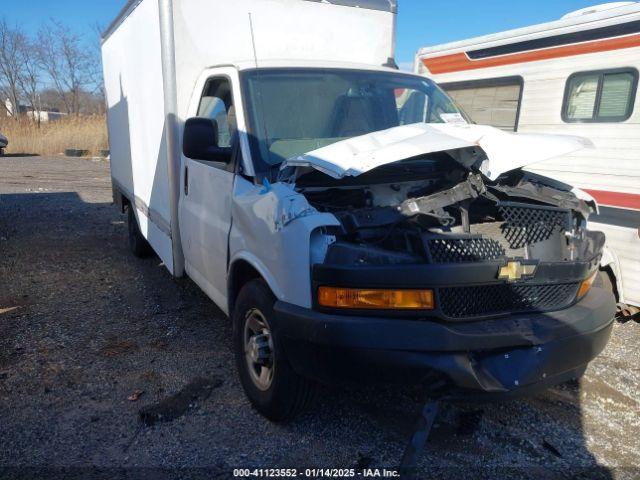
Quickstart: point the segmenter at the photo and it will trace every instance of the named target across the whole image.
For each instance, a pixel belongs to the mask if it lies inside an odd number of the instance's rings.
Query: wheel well
[[[620,301],[619,291],[618,290],[616,277],[610,265],[608,265],[600,268],[600,272],[601,272],[607,276],[611,284],[606,286],[612,289],[617,301]]]
[[[130,207],[131,203],[127,196],[122,193],[119,188],[114,185],[112,188],[113,196],[113,201],[115,205],[122,214],[126,213],[126,209]]]
[[[261,274],[248,262],[244,260],[238,260],[231,266],[228,283],[228,305],[229,313],[231,316],[238,295],[243,286],[250,281],[254,279],[262,279]]]

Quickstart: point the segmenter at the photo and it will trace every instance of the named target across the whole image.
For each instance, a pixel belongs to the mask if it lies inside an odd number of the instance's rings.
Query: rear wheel
[[[312,382],[295,373],[285,357],[279,337],[272,329],[275,298],[264,282],[260,280],[252,280],[241,289],[233,314],[234,350],[238,372],[245,393],[256,410],[272,421],[281,422],[290,420],[302,411],[311,402],[315,388]]]
[[[128,244],[131,251],[135,256],[141,258],[147,257],[152,254],[152,249],[148,242],[144,237],[141,232],[132,206],[127,207],[128,238]]]

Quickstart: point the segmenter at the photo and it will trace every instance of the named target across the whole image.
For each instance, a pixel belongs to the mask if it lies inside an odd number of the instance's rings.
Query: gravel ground
[[[89,473],[139,472],[146,477],[180,473],[185,479],[202,474],[204,478],[226,477],[236,467],[396,467],[421,407],[413,391],[348,388],[323,389],[314,409],[286,427],[269,423],[251,409],[236,378],[230,346],[230,322],[189,279],[173,280],[157,259],[137,260],[127,252],[125,223],[111,203],[109,171],[107,162],[78,159],[18,157],[0,159],[0,477],[39,476],[44,472]],[[443,405],[421,463],[425,478],[597,478],[632,478],[640,476],[640,324],[616,324],[611,342],[580,382],[557,387],[530,399],[484,405]],[[140,410],[166,415],[148,427],[141,422]]]

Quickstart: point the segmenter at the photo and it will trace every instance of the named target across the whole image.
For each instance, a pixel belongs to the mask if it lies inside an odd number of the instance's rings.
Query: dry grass
[[[62,154],[68,148],[87,150],[91,156],[99,155],[99,150],[108,148],[108,138],[105,116],[81,116],[79,117],[71,117],[51,122],[43,123],[38,127],[37,123],[27,118],[17,120],[10,118],[0,117],[0,133],[4,134],[9,140],[9,145],[6,150],[6,154],[24,154],[55,155]]]

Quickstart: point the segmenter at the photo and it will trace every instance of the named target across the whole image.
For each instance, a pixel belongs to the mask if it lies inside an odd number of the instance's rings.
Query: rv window
[[[513,132],[517,130],[520,104],[524,80],[520,77],[504,77],[502,78],[488,79],[442,84],[441,86],[472,119],[475,123],[493,126],[500,129]]]
[[[619,69],[608,71],[584,72],[575,74],[568,78],[562,115],[564,122],[619,122],[627,120],[632,115],[638,79],[638,72],[634,69]]]
[[[616,74],[610,74],[604,76],[599,112],[598,116],[604,119],[609,118],[617,118],[624,117],[627,113],[628,108],[634,81],[634,76],[630,73],[620,73]]]

